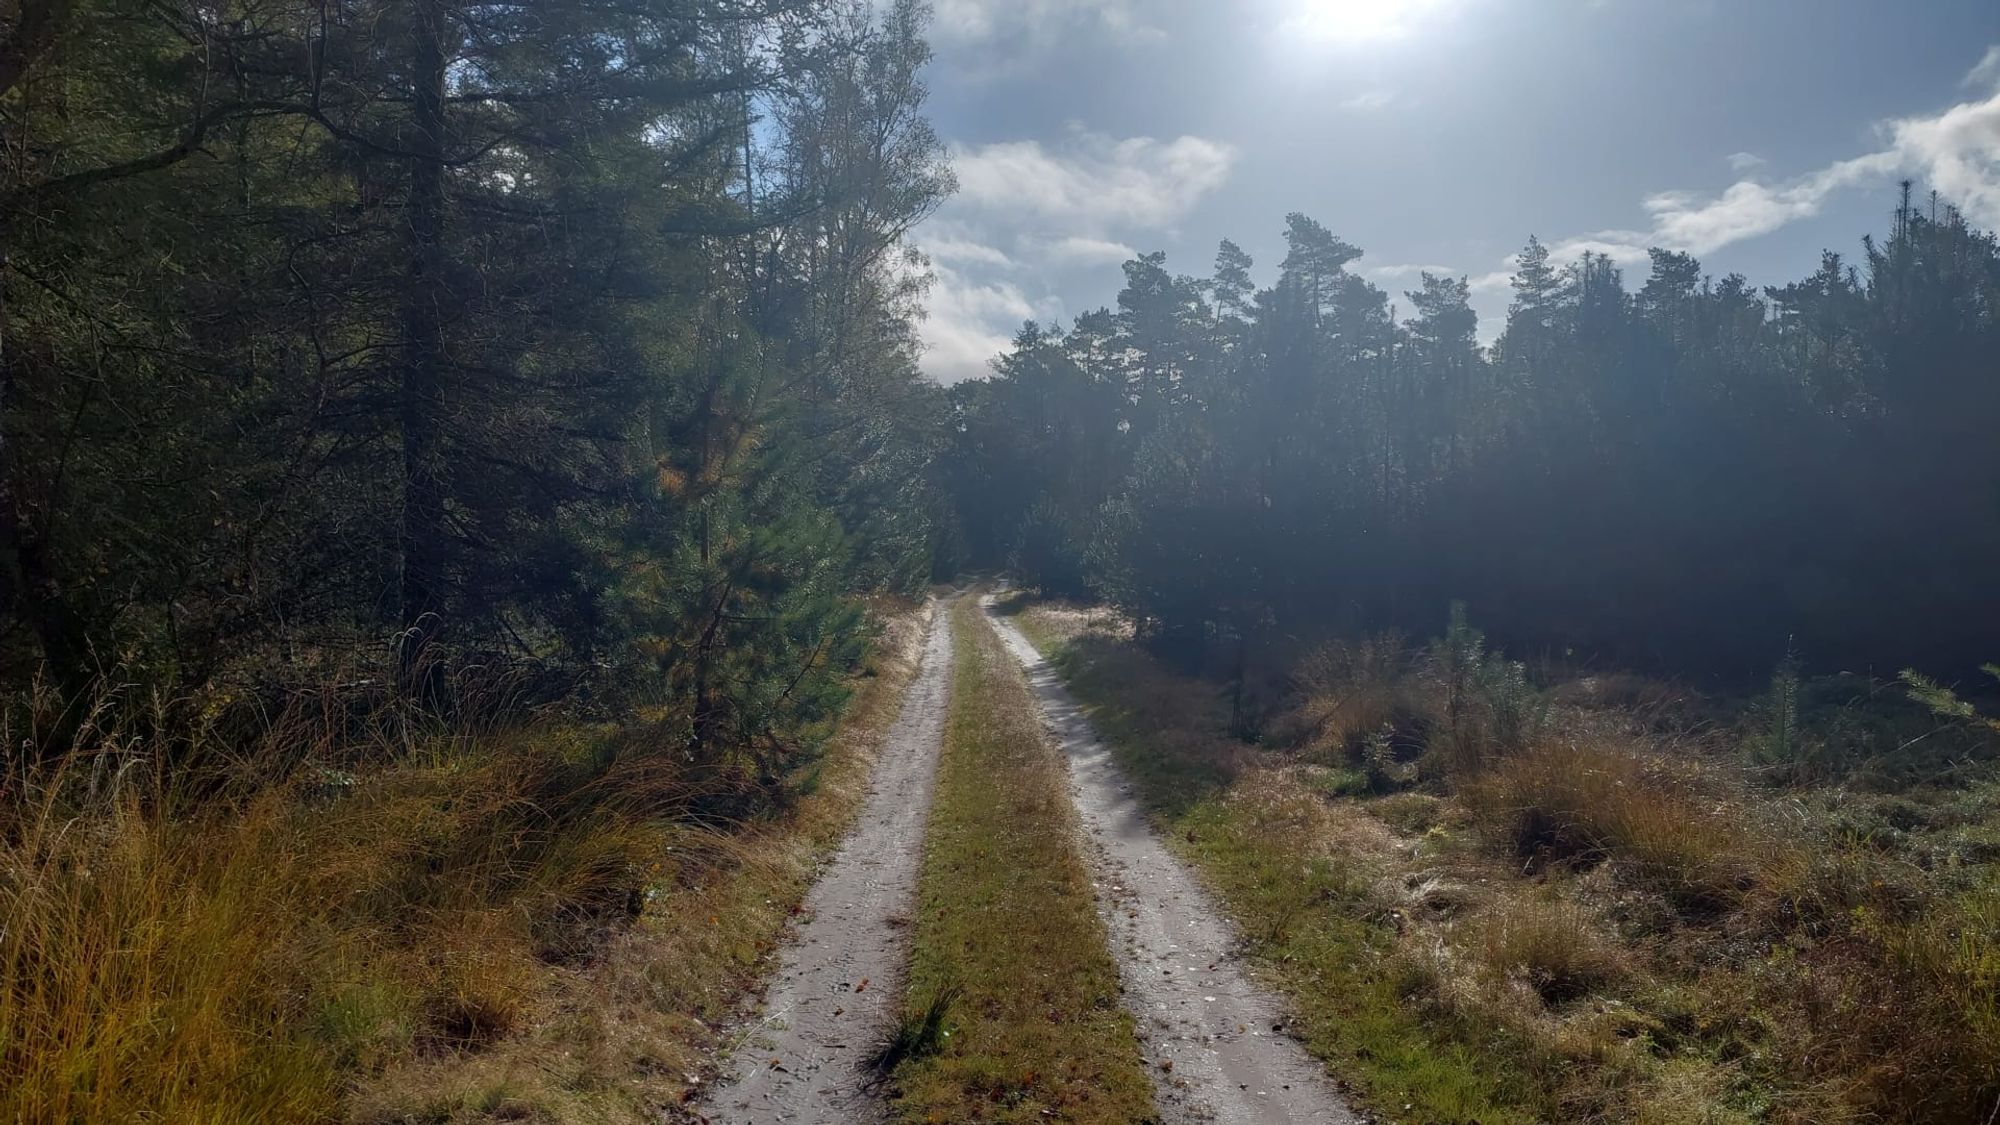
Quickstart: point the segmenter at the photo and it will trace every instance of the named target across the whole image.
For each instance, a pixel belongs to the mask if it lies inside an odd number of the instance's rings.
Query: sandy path
[[[1253,985],[1237,959],[1235,935],[1188,871],[1160,842],[1108,751],[1056,673],[1011,622],[990,612],[989,617],[1009,650],[1024,666],[1048,728],[1069,759],[1072,791],[1084,827],[1094,843],[1099,908],[1112,939],[1128,1007],[1133,1013],[1154,1075],[1158,1105],[1166,1122],[1276,1123],[1281,1122],[1358,1123],[1316,1059],[1282,1031],[1284,1008],[1274,997]]]
[[[735,1123],[803,1122],[842,1125],[880,1120],[883,1106],[865,1084],[860,1064],[897,1017],[908,952],[908,930],[952,676],[952,647],[949,602],[936,603],[921,665],[885,742],[859,821],[804,901],[804,917],[766,995],[763,1015],[734,1054],[729,1073],[717,1086],[703,1110],[709,1121]]]

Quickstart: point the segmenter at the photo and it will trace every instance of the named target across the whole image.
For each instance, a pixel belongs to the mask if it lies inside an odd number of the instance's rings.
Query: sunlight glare
[[[1412,31],[1418,19],[1441,5],[1442,0],[1291,0],[1293,10],[1283,26],[1286,33],[1316,41],[1348,43],[1378,41],[1402,38]]]

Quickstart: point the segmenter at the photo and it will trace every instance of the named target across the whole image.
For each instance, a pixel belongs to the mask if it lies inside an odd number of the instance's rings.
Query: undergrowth
[[[257,739],[167,744],[84,726],[75,751],[44,764],[17,766],[0,781],[0,1119],[12,1121],[354,1121],[587,1120],[656,1118],[700,1081],[713,1023],[727,1014],[805,887],[816,851],[837,837],[912,662],[893,642],[861,685],[851,721],[824,762],[818,792],[752,818],[719,819],[713,808],[741,805],[744,773],[727,763],[692,764],[645,725],[621,727],[532,719],[454,734],[379,723],[379,742],[358,742],[352,717],[311,697],[270,721]]]
[[[1844,676],[1816,682],[1782,666],[1769,696],[1737,708],[1630,676],[1548,681],[1492,652],[1457,611],[1448,637],[1422,649],[1390,636],[1324,649],[1300,665],[1293,704],[1253,745],[1231,735],[1225,687],[1172,674],[1134,645],[1093,627],[1103,618],[1029,608],[1019,617],[1038,645],[1053,653],[1174,843],[1203,873],[1240,924],[1258,964],[1291,996],[1303,1038],[1388,1119],[1415,1121],[1987,1121],[2000,1104],[2000,804],[1989,731],[1940,719],[1897,689]]]

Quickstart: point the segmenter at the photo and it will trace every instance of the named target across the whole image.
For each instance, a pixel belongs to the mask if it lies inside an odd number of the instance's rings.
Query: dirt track
[[[860,1064],[897,1016],[908,952],[908,928],[952,678],[952,649],[949,601],[936,602],[920,668],[886,740],[858,823],[804,901],[804,917],[767,993],[763,1013],[734,1054],[729,1074],[718,1084],[703,1111],[711,1122],[747,1125],[779,1122],[842,1125],[880,1120],[883,1108],[866,1083]]]
[[[988,619],[1027,675],[1048,734],[1064,752],[1098,890],[1098,908],[1110,934],[1127,1006],[1134,1013],[1164,1123],[1359,1123],[1321,1067],[1284,1029],[1284,1006],[1251,982],[1237,959],[1235,934],[1188,872],[1161,844],[1104,745],[1057,675],[1010,622],[989,612]],[[750,1027],[703,1111],[709,1121],[742,1125],[784,1122],[832,1125],[881,1121],[885,1110],[860,1065],[897,1016],[908,955],[908,927],[953,675],[949,602],[936,605],[921,665],[886,741],[861,818],[807,898],[795,941],[783,954],[758,1023]]]
[[[990,612],[989,618],[1012,654],[1023,664],[1052,738],[1067,753],[1072,793],[1095,853],[1099,908],[1112,939],[1128,1007],[1133,1012],[1154,1078],[1159,1108],[1165,1122],[1288,1123],[1354,1123],[1360,1120],[1349,1110],[1320,1063],[1283,1031],[1283,1005],[1251,982],[1237,959],[1235,934],[1185,867],[1164,848],[1103,743],[1056,673],[1011,622]]]

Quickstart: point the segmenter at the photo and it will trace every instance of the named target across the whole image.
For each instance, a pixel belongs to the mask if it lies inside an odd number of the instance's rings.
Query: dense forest
[[[1766,671],[1793,650],[1815,668],[1892,671],[1909,663],[1962,674],[1993,653],[1990,581],[2000,558],[1993,504],[2000,473],[1991,431],[2000,417],[2000,245],[1943,203],[1912,204],[1907,184],[1886,239],[1866,239],[1858,266],[1831,252],[1804,281],[1759,290],[1741,275],[1712,279],[1690,255],[1659,249],[1634,292],[1614,262],[1594,252],[1562,265],[1535,239],[1516,257],[1506,324],[1491,347],[1481,347],[1467,280],[1428,275],[1399,302],[1355,271],[1362,251],[1302,214],[1289,216],[1275,284],[1257,289],[1247,254],[1224,242],[1209,278],[1174,275],[1160,253],[1129,261],[1116,308],[1081,316],[1066,332],[1027,325],[989,379],[954,387],[955,443],[945,464],[974,565],[1013,565],[1044,591],[1106,595],[1167,646],[1229,660],[1320,638],[1394,626],[1434,634],[1458,598],[1512,648],[1687,675],[1737,677]]]
[[[929,477],[947,402],[919,373],[913,315],[921,288],[903,236],[953,189],[943,147],[923,113],[924,5],[852,0],[23,0],[0,11],[0,751],[0,1117],[15,1121],[437,1119],[495,1103],[492,1044],[510,1042],[540,1078],[499,1083],[564,1115],[659,1112],[688,1070],[689,1007],[733,998],[741,950],[661,931],[716,916],[746,943],[771,941],[812,860],[803,845],[744,867],[721,830],[797,805],[843,714],[883,707],[880,690],[849,705],[873,636],[860,598],[922,588],[944,499]],[[651,929],[649,951],[610,961],[616,937],[670,886],[679,909]],[[809,837],[837,819],[806,804],[785,830]],[[694,982],[682,991],[645,974],[664,963]]]
[[[952,188],[944,149],[922,116],[923,8],[809,0],[704,0],[642,6],[463,4],[76,5],[28,3],[5,43],[4,364],[0,364],[0,677],[65,716],[30,739],[58,746],[93,698],[138,689],[199,713],[248,706],[330,678],[450,709],[455,679],[500,677],[533,696],[659,707],[702,752],[765,745],[826,716],[859,649],[851,593],[903,589],[962,568],[1013,567],[1045,591],[1108,596],[1165,642],[1215,654],[1391,624],[1433,630],[1456,598],[1511,645],[1699,675],[1760,672],[1794,649],[1817,667],[1963,669],[1991,654],[1987,585],[2000,551],[1989,501],[2000,467],[1987,432],[2000,407],[2000,248],[1945,204],[1904,201],[1857,267],[1832,252],[1805,281],[1761,290],[1662,249],[1635,291],[1602,255],[1560,265],[1533,239],[1518,257],[1505,329],[1482,347],[1466,280],[1426,275],[1404,306],[1353,270],[1361,249],[1294,214],[1274,285],[1258,289],[1247,254],[1225,242],[1207,279],[1172,274],[1159,253],[1128,262],[1118,304],[1059,330],[1028,325],[989,378],[942,391],[917,371],[922,265],[902,239]]]
[[[105,690],[158,694],[198,710],[251,705],[329,675],[449,708],[450,681],[504,676],[518,691],[659,706],[698,750],[768,743],[826,715],[860,640],[849,592],[907,588],[927,577],[936,498],[926,479],[943,403],[917,373],[904,233],[951,189],[942,148],[921,113],[922,8],[815,0],[700,0],[640,4],[275,1],[227,4],[29,1],[0,48],[5,145],[4,477],[0,508],[0,673],[14,690],[44,677],[72,718]]]

